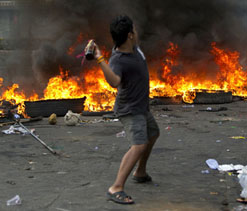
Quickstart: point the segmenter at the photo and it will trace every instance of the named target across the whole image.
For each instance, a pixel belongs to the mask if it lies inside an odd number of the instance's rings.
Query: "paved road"
[[[114,180],[122,157],[130,145],[125,138],[117,138],[115,134],[124,130],[119,122],[87,123],[73,127],[64,126],[63,118],[59,118],[56,126],[49,125],[47,119],[37,122],[26,124],[27,128],[35,128],[36,134],[57,151],[64,153],[69,156],[57,157],[52,155],[39,143],[30,136],[0,134],[0,211],[6,211],[82,211],[86,210],[113,211],[135,210],[140,211],[192,211],[197,210],[201,211],[234,210],[240,209],[241,205],[234,200],[239,196],[241,190],[236,176],[230,176],[208,168],[205,162],[208,158],[214,158],[221,164],[240,164],[247,165],[246,156],[246,150],[247,140],[229,138],[233,136],[247,136],[247,108],[245,100],[233,103],[221,105],[197,105],[193,108],[185,108],[180,105],[167,105],[153,106],[152,110],[161,130],[161,135],[152,153],[148,167],[148,172],[153,178],[153,183],[145,184],[134,184],[129,177],[126,186],[126,192],[134,198],[136,204],[125,206],[106,201],[105,193]],[[22,198],[22,204],[17,206],[6,206],[6,201],[17,194]],[[204,112],[198,111],[209,107],[217,108],[221,106],[227,107],[227,111],[213,112]],[[202,174],[201,170],[209,170],[209,174]],[[84,120],[92,120],[96,117],[85,117]],[[162,108],[168,108],[173,111],[163,111]],[[5,126],[1,130],[9,128]]]

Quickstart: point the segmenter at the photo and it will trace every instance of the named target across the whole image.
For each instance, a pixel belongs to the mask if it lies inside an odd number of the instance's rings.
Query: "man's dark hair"
[[[133,32],[133,21],[126,15],[122,15],[118,16],[114,19],[113,20],[110,25],[110,30],[112,37],[113,40],[116,46],[116,47],[120,47],[127,39],[128,38],[128,34],[129,32]]]

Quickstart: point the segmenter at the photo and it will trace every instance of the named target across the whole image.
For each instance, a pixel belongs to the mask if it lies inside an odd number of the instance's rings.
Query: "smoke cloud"
[[[247,53],[244,46],[247,42],[247,2],[244,0],[186,0],[135,0],[55,0],[47,0],[45,1],[35,1],[35,6],[30,0],[30,4],[20,2],[18,5],[19,15],[18,27],[16,27],[14,36],[18,41],[16,45],[18,49],[15,53],[9,57],[7,63],[8,68],[7,81],[23,84],[27,87],[35,87],[40,90],[45,87],[49,78],[58,74],[60,66],[71,71],[71,75],[78,75],[83,71],[90,68],[94,64],[87,62],[81,69],[80,64],[80,60],[75,57],[80,54],[88,39],[94,38],[100,47],[104,46],[107,51],[111,51],[113,45],[109,31],[109,24],[112,18],[120,14],[128,14],[134,21],[139,33],[140,44],[148,60],[149,67],[156,70],[163,59],[167,48],[170,41],[178,44],[181,51],[180,61],[181,65],[177,72],[185,74],[189,71],[194,71],[196,72],[204,70],[209,74],[205,77],[210,77],[217,71],[217,67],[214,62],[212,56],[209,52],[211,48],[211,42],[216,41],[220,47],[229,49],[239,51],[241,55],[241,64],[245,66]],[[68,48],[74,45],[75,49],[72,55],[68,55]],[[81,32],[83,37],[80,43],[76,43],[77,38]],[[27,85],[27,76],[29,82],[30,86]]]

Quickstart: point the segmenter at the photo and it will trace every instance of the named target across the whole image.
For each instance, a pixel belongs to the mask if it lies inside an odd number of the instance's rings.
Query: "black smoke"
[[[71,71],[70,75],[79,75],[83,70],[88,69],[96,63],[86,62],[82,68],[80,65],[80,60],[76,58],[86,44],[88,39],[94,38],[100,47],[104,46],[110,52],[113,45],[109,31],[109,24],[112,18],[120,14],[128,14],[134,21],[139,33],[140,44],[146,56],[151,69],[157,69],[164,56],[169,42],[177,43],[181,51],[180,67],[177,71],[185,74],[189,71],[199,72],[203,70],[209,74],[204,77],[211,77],[218,70],[213,60],[213,56],[209,52],[211,48],[211,42],[215,41],[222,48],[239,51],[241,55],[240,61],[242,65],[246,65],[246,56],[245,44],[247,44],[247,2],[243,0],[146,0],[45,0],[37,0],[34,5],[33,1],[20,1],[18,5],[19,15],[18,27],[16,29],[15,38],[19,41],[16,45],[18,49],[8,60],[8,68],[7,81],[15,81],[28,87],[28,83],[32,87],[36,86],[41,90],[45,87],[49,78],[58,74],[60,66]],[[68,55],[68,50],[75,42],[81,32],[84,40],[76,45],[75,51],[72,55]],[[29,83],[22,78],[29,78]]]

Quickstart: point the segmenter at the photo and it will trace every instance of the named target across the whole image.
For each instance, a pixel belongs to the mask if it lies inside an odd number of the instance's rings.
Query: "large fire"
[[[214,57],[215,62],[219,67],[219,71],[217,72],[215,81],[205,80],[203,76],[193,73],[185,75],[177,74],[173,74],[173,68],[178,65],[178,59],[181,53],[177,45],[173,43],[169,43],[168,49],[159,69],[163,69],[161,72],[150,70],[150,97],[161,96],[168,96],[170,97],[179,95],[183,97],[184,102],[193,103],[193,101],[196,96],[196,91],[200,90],[217,91],[215,90],[231,91],[234,95],[246,97],[247,95],[247,85],[246,87],[247,74],[239,63],[239,53],[235,51],[224,50],[217,47],[215,42],[210,46],[212,47],[211,52]],[[0,84],[1,92],[0,101],[4,100],[12,102],[14,104],[19,104],[18,112],[23,114],[25,109],[23,105],[25,101],[31,101],[53,99],[62,99],[81,98],[86,96],[85,106],[85,110],[91,111],[112,110],[117,90],[109,86],[105,79],[103,74],[99,67],[95,66],[92,70],[84,71],[82,76],[69,76],[69,70],[64,70],[60,66],[60,74],[49,79],[47,86],[43,92],[43,96],[39,97],[35,92],[31,97],[27,97],[24,92],[20,90],[18,84],[14,84],[10,87],[3,87],[3,79],[0,77]],[[76,46],[82,42],[82,36],[80,33],[79,40],[70,47],[67,53],[72,55]]]

